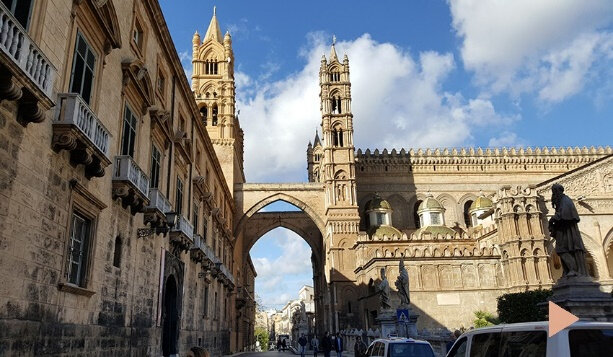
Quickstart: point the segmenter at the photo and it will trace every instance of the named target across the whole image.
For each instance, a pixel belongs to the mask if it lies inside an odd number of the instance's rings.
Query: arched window
[[[337,126],[332,132],[332,138],[333,146],[337,147],[341,147],[344,146],[343,139],[343,131],[341,127]]]
[[[212,111],[212,124],[213,126],[217,126],[218,122],[218,109],[217,104],[213,104]]]
[[[586,250],[585,253],[585,259],[587,267],[587,271],[589,275],[590,276],[597,279],[598,277],[598,273],[595,262],[591,254]]]
[[[471,206],[473,202],[472,200],[469,200],[465,202],[463,211],[464,213],[464,220],[466,227],[470,227],[473,226],[469,212],[470,206]]]
[[[417,228],[418,230],[421,226],[420,218],[417,212],[419,207],[422,202],[421,200],[418,200],[415,204],[413,208],[413,216],[416,230]]]
[[[205,104],[200,110],[201,119],[204,125],[206,126],[207,124],[207,120],[208,112],[207,107]]]
[[[217,61],[213,59],[208,59],[210,60],[206,60],[205,65],[205,74],[218,74],[218,65]]]
[[[332,114],[341,114],[342,110],[341,102],[342,104],[341,97],[335,96],[331,98],[331,110]]]
[[[114,266],[118,268],[120,267],[121,261],[122,242],[120,236],[117,236],[115,240],[114,250],[113,265]]]

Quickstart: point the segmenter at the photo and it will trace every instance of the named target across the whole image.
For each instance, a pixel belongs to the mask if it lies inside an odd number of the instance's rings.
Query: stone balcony
[[[60,102],[58,113],[53,123],[53,146],[56,151],[66,150],[70,151],[70,160],[73,165],[83,164],[85,168],[85,176],[89,179],[93,177],[104,177],[105,169],[111,162],[109,154],[110,133],[79,94],[65,93],[58,96]]]
[[[125,155],[115,157],[114,161],[113,180],[113,199],[121,198],[122,204],[125,207],[130,206],[132,214],[139,212],[143,212],[145,207],[149,204],[149,178],[136,163],[131,156]]]
[[[218,275],[218,280],[221,280],[223,284],[229,288],[231,290],[233,289],[235,285],[235,281],[233,276],[230,271],[224,264],[220,263],[219,266],[219,270],[221,274]]]
[[[19,23],[2,2],[0,2],[0,100],[18,101],[18,121],[24,126],[31,122],[39,123],[45,120],[45,112],[54,106],[53,95],[53,87],[57,72],[55,68],[29,36],[27,32]]]
[[[219,260],[215,255],[211,249],[206,243],[205,238],[198,234],[194,234],[194,243],[190,251],[190,255],[192,260],[198,263],[201,263],[203,269],[209,272],[216,267],[215,263],[219,262]]]
[[[183,215],[179,214],[177,217],[177,222],[170,230],[170,240],[172,244],[179,249],[187,251],[191,248],[194,242],[194,227]]]
[[[166,214],[172,210],[172,207],[170,203],[162,193],[159,188],[149,188],[149,204],[144,207],[144,224],[151,224],[152,227],[163,227],[167,225],[166,218]]]

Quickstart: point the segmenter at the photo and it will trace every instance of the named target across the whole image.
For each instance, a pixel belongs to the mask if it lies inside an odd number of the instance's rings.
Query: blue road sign
[[[403,323],[408,323],[409,321],[409,314],[408,309],[397,309],[397,321]]]

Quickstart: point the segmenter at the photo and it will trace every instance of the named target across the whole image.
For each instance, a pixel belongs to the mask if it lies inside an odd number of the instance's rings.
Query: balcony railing
[[[178,215],[177,223],[176,225],[172,227],[171,232],[175,232],[180,233],[186,236],[191,241],[193,241],[194,237],[194,232],[193,234],[194,229],[193,225],[184,217],[182,215]]]
[[[51,63],[28,35],[26,30],[22,27],[12,14],[1,1],[0,4],[0,50],[13,61],[44,95],[50,99],[52,96],[53,85],[56,74],[56,70]]]
[[[102,153],[107,160],[110,160],[109,151],[109,145],[110,133],[82,98],[77,93],[64,93],[57,96],[60,100],[60,107],[59,114],[55,120],[53,125],[71,125],[77,128],[82,135],[89,140],[90,144]]]
[[[221,264],[220,266],[220,270],[221,272],[229,282],[233,285],[235,285],[234,278],[230,271],[229,270],[225,265]]]
[[[115,156],[115,164],[113,180],[130,182],[140,193],[146,197],[148,197],[149,187],[149,178],[136,163],[131,156],[127,155]]]
[[[164,214],[171,211],[171,206],[170,202],[169,202],[158,188],[149,188],[149,198],[150,202],[146,209],[153,210],[155,209]]]

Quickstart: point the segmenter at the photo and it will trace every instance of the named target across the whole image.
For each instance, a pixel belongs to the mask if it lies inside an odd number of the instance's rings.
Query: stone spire
[[[321,145],[321,143],[318,133],[317,129],[316,132],[315,137],[313,142],[313,146],[315,146],[315,147],[319,145],[320,147]]]
[[[212,18],[206,33],[204,40],[205,41],[212,39],[220,43],[222,43],[223,38],[222,35],[218,21],[216,15],[216,7],[214,7],[213,14]]]
[[[330,58],[330,62],[334,61],[338,61],[338,57],[335,48],[336,36],[333,36],[333,39],[331,47]]]

